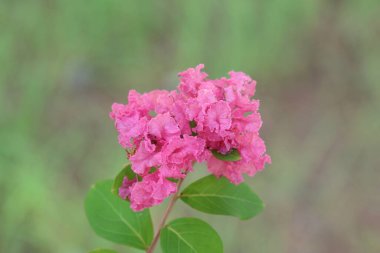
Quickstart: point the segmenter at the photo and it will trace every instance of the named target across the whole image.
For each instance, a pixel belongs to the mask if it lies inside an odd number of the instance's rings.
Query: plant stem
[[[146,253],[153,253],[157,245],[159,237],[160,237],[160,232],[163,227],[164,226],[169,215],[172,210],[174,205],[176,201],[179,197],[180,193],[180,188],[182,184],[183,180],[184,179],[179,179],[177,186],[177,191],[173,196],[171,199],[159,224],[157,232],[150,246],[147,250]]]

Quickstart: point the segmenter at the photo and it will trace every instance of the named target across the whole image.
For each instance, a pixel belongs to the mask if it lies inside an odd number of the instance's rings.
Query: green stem
[[[180,179],[178,182],[177,187],[177,191],[173,196],[171,199],[159,224],[157,232],[154,238],[152,243],[148,249],[147,249],[146,253],[153,253],[155,248],[156,248],[160,234],[161,229],[163,228],[169,215],[172,210],[175,203],[179,197],[180,193],[180,188],[182,184],[183,180],[184,179]]]

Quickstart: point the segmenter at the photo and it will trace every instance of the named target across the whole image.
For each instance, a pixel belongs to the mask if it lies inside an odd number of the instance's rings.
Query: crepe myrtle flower
[[[244,73],[231,71],[228,78],[209,79],[207,74],[203,72],[204,64],[194,67],[178,74],[179,78],[178,89],[173,91],[157,90],[142,94],[134,90],[129,91],[127,104],[113,103],[110,116],[118,133],[118,140],[121,146],[126,149],[131,163],[131,169],[139,176],[140,180],[124,178],[123,183],[119,190],[120,197],[130,200],[132,210],[139,211],[161,203],[165,199],[176,192],[176,184],[174,180],[184,178],[192,169],[195,162],[205,162],[210,173],[218,177],[225,177],[234,184],[242,183],[244,174],[252,176],[259,171],[263,170],[266,164],[271,162],[270,156],[266,154],[266,147],[259,134],[262,123],[259,111],[259,101],[251,98],[255,95],[256,82]],[[213,154],[225,155],[236,151],[239,155],[239,160],[231,161],[220,159]]]

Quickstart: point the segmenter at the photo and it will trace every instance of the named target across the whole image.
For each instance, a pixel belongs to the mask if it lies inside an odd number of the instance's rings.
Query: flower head
[[[137,211],[160,203],[170,195],[176,192],[176,183],[167,179],[179,179],[185,177],[187,173],[192,172],[194,162],[206,162],[209,171],[217,177],[224,176],[235,184],[242,183],[244,174],[252,176],[257,172],[262,170],[271,160],[267,154],[265,145],[258,132],[263,124],[259,110],[259,101],[252,99],[255,92],[256,82],[243,72],[229,72],[229,78],[209,79],[207,74],[203,72],[204,64],[193,67],[179,73],[179,85],[177,91],[154,90],[148,93],[140,94],[134,90],[130,90],[127,105],[114,103],[110,115],[118,132],[120,145],[128,151],[133,171],[141,177],[141,181],[124,179],[123,183],[119,190],[119,194],[122,198],[131,200],[131,208]],[[240,155],[241,159],[237,161],[225,161],[213,156],[211,151],[221,154],[227,154],[233,150],[237,150]]]

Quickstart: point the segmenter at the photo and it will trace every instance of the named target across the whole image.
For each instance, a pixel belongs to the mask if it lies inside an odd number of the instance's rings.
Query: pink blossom
[[[142,141],[134,155],[130,157],[130,162],[131,160],[132,167],[131,167],[134,172],[138,174],[145,174],[149,171],[151,167],[154,167],[161,164],[161,153],[156,151],[157,148],[155,144],[152,144],[150,140],[145,140],[143,141]]]
[[[264,142],[260,137],[258,134],[251,132],[242,132],[237,136],[236,140],[238,145],[240,149],[239,150],[242,157],[244,159],[247,161],[255,160],[261,157],[265,154],[266,150],[266,147]]]
[[[206,115],[206,123],[208,127],[211,131],[216,133],[223,134],[225,130],[228,130],[231,126],[232,121],[231,116],[231,109],[228,103],[224,101],[219,101],[209,106]]]
[[[254,95],[256,86],[256,81],[252,80],[249,76],[242,72],[238,72],[233,71],[229,72],[230,78],[226,80],[228,84],[225,88],[226,94],[226,100],[230,102],[235,102],[239,100],[243,100],[248,101]]]
[[[145,208],[160,204],[163,200],[172,194],[176,192],[176,183],[170,181],[162,177],[158,171],[154,172],[154,173],[146,175],[141,182],[137,182],[129,188],[130,194],[131,208],[136,211],[139,211]]]
[[[178,137],[174,138],[163,147],[162,154],[164,167],[163,168],[163,174],[168,177],[172,177],[177,178],[183,177],[185,172],[192,169],[192,165],[195,161],[202,162],[202,155],[205,149],[205,141],[200,138],[186,135],[182,138]]]
[[[167,178],[181,179],[193,170],[193,163],[198,162],[206,162],[209,172],[219,177],[223,176],[235,184],[242,183],[244,175],[253,176],[271,162],[270,156],[266,154],[266,146],[259,133],[262,124],[262,120],[259,110],[259,101],[251,98],[255,95],[256,82],[243,72],[229,71],[229,77],[223,77],[219,79],[209,79],[207,74],[203,71],[204,65],[200,64],[194,68],[190,68],[178,74],[179,78],[178,90],[169,91],[163,90],[154,90],[147,93],[141,94],[134,90],[129,91],[128,104],[113,104],[110,116],[114,121],[120,145],[127,150],[133,170],[143,180],[139,181],[124,179],[123,184],[119,191],[120,197],[130,199],[133,210],[140,210],[160,203],[171,194],[176,191],[176,185]],[[227,154],[234,149],[240,154],[241,160],[232,162],[222,161],[213,156],[211,151]]]
[[[224,176],[234,184],[239,184],[244,181],[243,175],[246,174],[250,176],[254,176],[257,172],[262,170],[267,162],[269,165],[272,161],[268,155],[264,155],[263,157],[259,157],[255,160],[247,162],[243,160],[232,162],[219,160],[211,155],[207,162],[208,170],[213,174],[218,177]]]
[[[243,180],[243,172],[247,171],[243,171],[243,167],[241,166],[241,162],[228,162],[219,160],[216,158],[212,156],[211,155],[209,159],[207,162],[208,171],[218,177],[224,176],[225,177],[232,182],[232,183],[237,184],[241,183]]]
[[[262,122],[260,113],[256,112],[252,112],[239,109],[238,109],[233,112],[232,117],[233,118],[232,123],[232,128],[239,132],[250,132],[255,133],[259,131],[262,125]]]
[[[143,134],[145,130],[147,122],[148,121],[146,117],[142,117],[138,111],[131,110],[127,105],[125,105],[114,103],[112,107],[112,111],[109,116],[115,121],[115,127],[120,135],[118,137],[120,145],[124,148],[132,148],[135,144],[135,140],[139,139]]]
[[[162,113],[169,112],[171,109],[176,100],[176,96],[178,95],[176,91],[156,90],[154,90],[150,92],[143,95],[143,98],[145,102],[149,107],[150,111],[154,111],[156,113]]]
[[[179,136],[180,134],[180,129],[177,122],[175,120],[169,113],[165,113],[163,114],[159,114],[148,122],[148,128],[147,133],[159,139],[165,139],[167,140],[175,136]]]
[[[190,68],[185,71],[178,74],[180,78],[179,90],[184,94],[188,96],[195,96],[197,93],[199,87],[207,76],[207,74],[201,71],[204,67],[204,64],[200,64],[194,68]]]
[[[138,181],[135,179],[131,179],[133,180],[127,179],[129,178],[125,176],[123,179],[123,181],[118,193],[121,198],[125,199],[129,199],[130,195],[130,190],[131,186],[132,186]]]
[[[182,100],[178,99],[173,105],[171,109],[171,116],[172,114],[174,118],[180,129],[181,134],[186,134],[190,135],[191,133],[191,131],[189,121],[191,121],[188,116],[189,116],[187,112],[187,107],[188,105]]]

